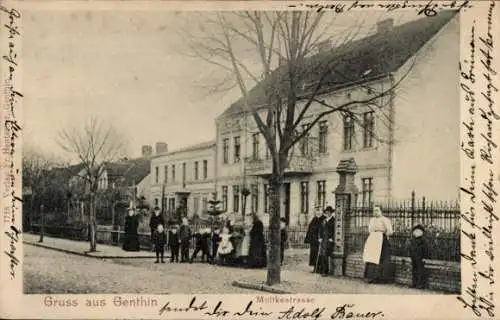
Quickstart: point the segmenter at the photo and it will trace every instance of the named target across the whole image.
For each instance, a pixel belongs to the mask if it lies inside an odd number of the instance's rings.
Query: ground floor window
[[[193,206],[194,212],[195,214],[199,214],[199,197],[197,196],[193,198],[193,203],[194,201]]]
[[[233,212],[239,212],[239,204],[240,194],[239,185],[234,185],[233,188]]]
[[[321,210],[324,210],[325,209],[325,205],[326,199],[325,201],[326,195],[326,183],[323,179],[322,181],[317,181],[317,206],[319,206]]]
[[[362,206],[364,207],[368,207],[372,204],[373,194],[373,180],[372,176],[367,178],[362,178]]]
[[[258,198],[259,194],[258,190],[258,186],[257,184],[253,184],[251,187],[251,211],[252,213],[256,213],[258,210]]]
[[[308,181],[302,181],[300,184],[300,201],[301,213],[308,213],[309,203],[309,185]]]
[[[225,213],[227,211],[228,207],[228,187],[226,186],[222,186],[222,209]]]
[[[267,213],[269,212],[269,190],[268,184],[264,184],[263,188],[264,192],[264,212]]]

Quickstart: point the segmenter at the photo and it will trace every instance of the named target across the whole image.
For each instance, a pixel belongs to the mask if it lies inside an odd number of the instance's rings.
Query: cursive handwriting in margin
[[[487,18],[481,21],[486,23],[486,27],[478,28],[479,22],[474,21],[470,33],[469,52],[466,59],[459,63],[460,68],[462,99],[465,103],[466,110],[462,128],[461,147],[469,173],[464,179],[465,184],[459,189],[468,198],[469,204],[462,214],[462,249],[461,256],[465,266],[470,270],[471,277],[467,283],[461,296],[457,297],[465,309],[469,309],[477,317],[495,317],[494,288],[495,262],[494,245],[495,224],[500,220],[494,208],[498,198],[498,189],[495,178],[498,174],[495,163],[499,160],[494,158],[494,151],[498,146],[493,137],[494,129],[500,117],[495,107],[496,103],[494,96],[499,90],[494,80],[498,72],[492,68],[494,59],[493,53],[494,45],[492,31],[493,26],[495,1],[490,1]],[[479,177],[478,173],[479,169],[485,170]]]
[[[15,162],[16,153],[21,149],[17,146],[16,142],[20,135],[21,127],[16,117],[16,110],[19,100],[24,96],[16,89],[15,84],[21,81],[16,77],[19,66],[19,56],[16,42],[20,37],[20,28],[18,23],[21,17],[21,13],[14,9],[9,9],[0,5],[0,14],[7,16],[6,22],[3,26],[7,41],[7,52],[3,53],[2,63],[6,66],[2,69],[7,70],[4,82],[4,89],[3,114],[5,114],[4,124],[6,145],[4,150],[2,150],[2,157],[5,162],[1,164],[9,172],[5,177],[5,181],[3,181],[3,190],[2,199],[9,199],[8,204],[3,210],[4,218],[4,224],[8,226],[4,233],[10,245],[4,250],[4,254],[8,257],[7,261],[10,278],[14,279],[16,275],[16,270],[20,261],[16,254],[19,241],[19,236],[21,232],[16,226],[18,223],[16,217],[16,212],[18,212],[22,203],[22,199],[16,191],[16,183],[19,179],[20,171]]]
[[[390,1],[390,3],[384,2],[377,3],[376,1],[369,0],[371,1],[354,1],[353,3],[349,3],[340,1],[334,2],[329,2],[328,4],[311,2],[287,5],[291,8],[303,8],[315,10],[317,12],[321,12],[326,10],[335,12],[336,13],[343,13],[355,10],[368,10],[381,9],[390,12],[398,10],[403,10],[414,9],[418,15],[424,15],[429,17],[436,16],[442,10],[452,10],[461,11],[472,7],[471,1],[437,1],[431,0],[426,3],[416,3],[416,1],[410,1],[406,0],[402,1]]]

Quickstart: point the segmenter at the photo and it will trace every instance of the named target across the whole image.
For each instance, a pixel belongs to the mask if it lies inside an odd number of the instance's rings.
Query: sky
[[[133,157],[140,156],[141,145],[154,145],[158,141],[166,142],[171,150],[214,139],[215,135],[215,118],[240,96],[238,88],[225,93],[209,94],[199,84],[210,84],[210,76],[215,69],[202,60],[189,57],[185,41],[179,30],[186,27],[185,20],[173,11],[50,11],[27,11],[23,16],[23,93],[25,97],[23,101],[24,141],[52,154],[62,153],[55,140],[60,129],[81,126],[92,115],[113,125],[125,138],[129,155]],[[374,23],[381,18],[381,14],[366,14],[366,28],[371,30]],[[415,14],[405,15],[400,14],[388,16],[400,22],[417,18]],[[353,19],[346,16],[339,23],[346,25]]]

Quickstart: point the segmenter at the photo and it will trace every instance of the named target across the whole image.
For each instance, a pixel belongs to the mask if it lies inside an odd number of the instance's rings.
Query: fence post
[[[338,165],[336,170],[339,175],[339,183],[334,192],[335,194],[335,206],[336,210],[335,219],[335,234],[333,255],[332,259],[333,265],[333,274],[336,276],[341,276],[345,274],[345,260],[346,256],[345,247],[345,237],[344,222],[349,211],[352,206],[352,202],[355,202],[355,196],[358,192],[358,190],[354,183],[354,177],[357,171],[357,167],[353,157],[347,160],[341,160]]]
[[[411,227],[412,229],[414,225],[415,207],[415,191],[413,190],[411,194]]]

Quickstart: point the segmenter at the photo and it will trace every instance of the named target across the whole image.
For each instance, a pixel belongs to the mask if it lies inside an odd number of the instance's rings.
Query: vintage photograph
[[[333,11],[281,11],[65,10],[25,10],[22,15],[23,117],[22,179],[23,289],[25,294],[292,294],[296,293],[321,294],[440,295],[461,293],[460,214],[460,11],[443,9],[430,17],[413,11],[354,11],[337,14]]]

